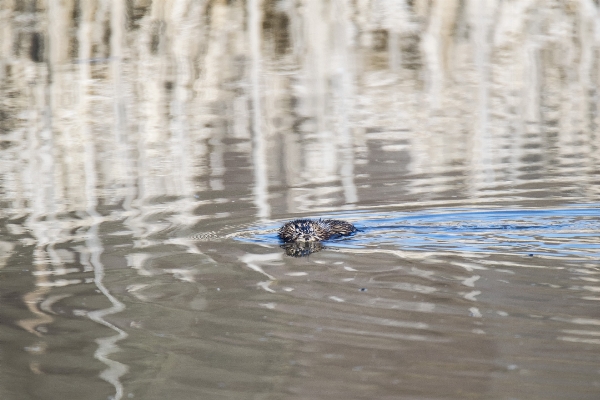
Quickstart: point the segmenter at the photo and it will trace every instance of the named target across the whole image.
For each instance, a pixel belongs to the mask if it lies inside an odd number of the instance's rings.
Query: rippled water
[[[373,1],[354,2],[222,1],[98,2],[13,2],[0,6],[0,399],[291,399],[596,399],[600,397],[600,203],[599,89],[600,13],[594,1],[547,2]],[[354,235],[325,242],[307,257],[289,257],[276,235],[281,224],[295,218],[335,218],[349,220],[360,230]]]

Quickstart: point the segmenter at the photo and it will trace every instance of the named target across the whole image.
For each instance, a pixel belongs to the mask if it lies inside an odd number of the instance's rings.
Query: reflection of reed
[[[40,305],[46,298],[50,290],[50,283],[46,274],[47,270],[43,252],[40,249],[36,249],[35,260],[36,258],[35,267],[36,284],[37,288],[30,292],[24,294],[22,298],[29,311],[37,317],[34,318],[20,319],[17,324],[27,331],[38,336],[42,336],[38,329],[42,325],[51,323],[54,319],[48,311],[41,309]]]
[[[99,223],[95,223],[90,229],[88,233],[89,237],[86,244],[90,252],[89,266],[94,272],[94,282],[97,289],[111,302],[111,307],[88,312],[88,317],[95,322],[107,327],[116,333],[115,335],[96,339],[98,347],[93,355],[108,367],[99,376],[114,386],[115,390],[114,398],[117,400],[123,398],[123,386],[121,382],[121,378],[128,370],[128,366],[110,358],[109,355],[119,351],[118,342],[128,337],[128,334],[122,329],[107,321],[106,317],[120,312],[125,309],[125,305],[112,295],[110,291],[106,286],[104,282],[105,274],[104,267],[100,259],[103,250],[98,233]]]
[[[47,33],[29,35],[30,28],[14,17],[25,11],[5,10],[1,43],[15,43],[15,47],[2,46],[3,78],[2,92],[18,93],[0,106],[7,117],[1,124],[14,146],[2,151],[14,155],[21,141],[43,140],[42,153],[59,155],[55,178],[56,204],[77,203],[82,199],[81,146],[93,145],[100,172],[99,187],[116,187],[118,197],[137,189],[138,196],[191,195],[198,186],[218,191],[227,188],[226,173],[237,166],[223,164],[230,148],[222,142],[228,138],[254,138],[253,143],[240,149],[253,166],[253,197],[262,218],[270,214],[269,185],[287,182],[287,200],[281,205],[288,211],[327,208],[337,204],[353,204],[366,194],[357,184],[357,166],[374,162],[368,146],[401,145],[409,161],[407,175],[442,179],[427,190],[432,194],[446,192],[443,182],[463,185],[465,195],[479,197],[490,188],[505,183],[512,189],[532,179],[521,171],[532,166],[542,171],[564,163],[566,175],[579,170],[581,190],[587,196],[597,193],[588,178],[600,159],[591,133],[599,123],[592,91],[597,87],[597,5],[581,0],[564,9],[524,2],[514,5],[447,2],[414,2],[308,3],[300,7],[248,2],[248,24],[244,21],[245,9],[238,3],[213,2],[211,7],[175,2],[127,10],[114,2],[100,1],[94,6],[56,3],[34,15],[39,28],[49,21]],[[28,125],[50,130],[36,139],[22,137],[24,126],[15,116],[28,110]],[[449,180],[439,173],[458,168],[463,181]],[[21,203],[31,196],[14,190],[8,193]],[[575,156],[587,161],[574,167],[564,161]],[[2,167],[19,181],[15,163]],[[79,129],[90,123],[90,141]],[[385,137],[370,138],[370,132],[389,132]],[[391,162],[398,156],[392,151],[383,150]],[[569,36],[570,27],[576,27],[577,36]],[[26,35],[32,40],[9,40]],[[70,19],[76,10],[79,20]]]
[[[251,62],[250,71],[250,82],[252,89],[251,93],[252,105],[252,122],[253,152],[252,157],[254,165],[254,188],[253,192],[255,205],[258,211],[257,216],[263,220],[267,219],[270,215],[270,208],[268,204],[268,193],[267,158],[264,132],[262,126],[262,112],[261,89],[262,83],[260,79],[261,73],[261,45],[260,41],[261,23],[262,19],[260,10],[261,2],[258,0],[251,0],[247,2],[248,12],[248,22],[250,53]]]

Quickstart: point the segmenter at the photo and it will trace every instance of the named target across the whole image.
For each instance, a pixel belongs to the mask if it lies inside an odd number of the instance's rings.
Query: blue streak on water
[[[531,253],[556,257],[571,257],[600,258],[600,240],[597,240],[600,232],[600,208],[595,205],[573,206],[557,209],[478,210],[459,208],[447,208],[430,211],[373,213],[361,212],[351,215],[336,215],[336,218],[352,220],[360,231],[353,236],[330,241],[330,247],[347,248],[395,248],[414,251],[446,251],[479,253],[490,252]],[[257,243],[278,244],[278,238],[275,232],[279,225],[275,224],[266,228],[271,232],[246,237],[241,240]]]

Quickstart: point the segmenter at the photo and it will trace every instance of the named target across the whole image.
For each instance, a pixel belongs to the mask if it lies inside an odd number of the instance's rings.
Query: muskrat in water
[[[298,243],[321,242],[337,236],[347,236],[352,234],[358,230],[351,224],[345,221],[340,220],[326,219],[310,220],[312,219],[299,219],[288,222],[279,229],[278,233],[281,240],[286,243]]]

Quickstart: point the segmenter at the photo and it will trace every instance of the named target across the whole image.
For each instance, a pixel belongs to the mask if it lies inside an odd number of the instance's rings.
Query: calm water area
[[[0,400],[243,399],[600,399],[600,5],[595,0],[324,0],[158,0],[22,1],[0,0]],[[295,258],[278,240],[277,228],[294,218],[332,218],[350,221],[359,229],[357,234],[324,242],[310,255]]]

